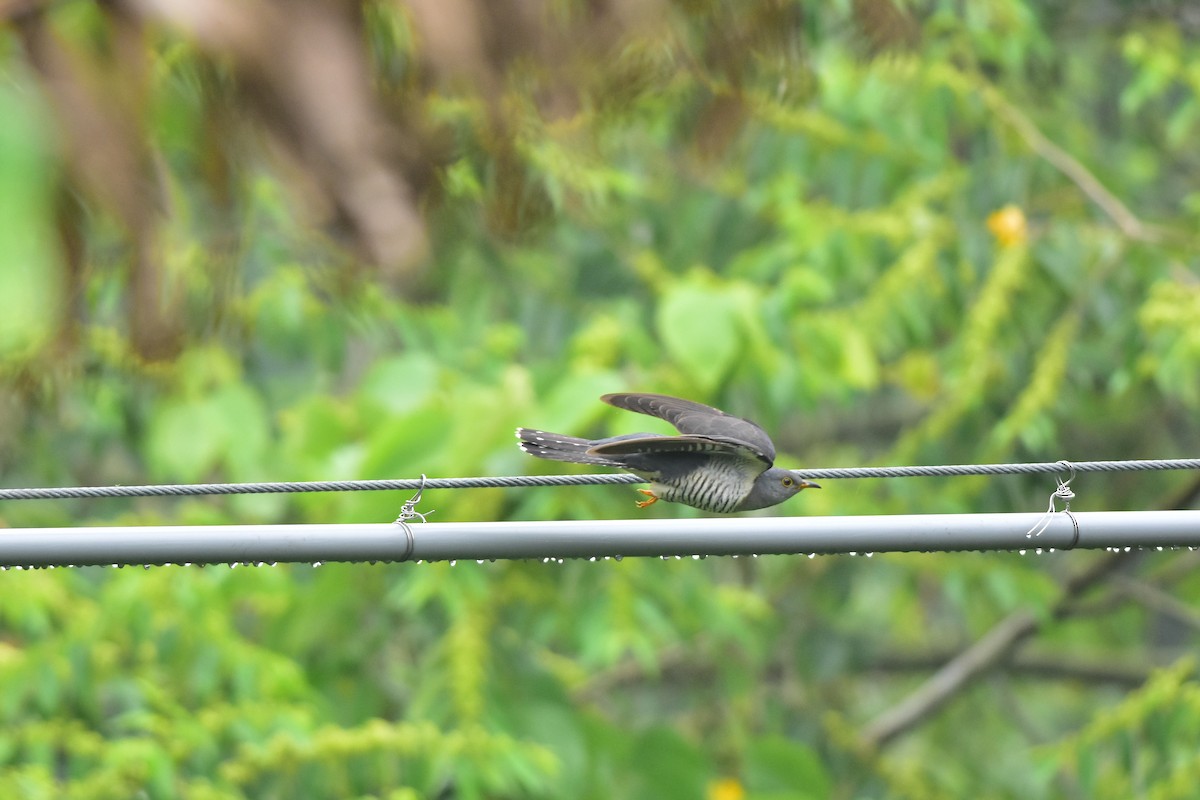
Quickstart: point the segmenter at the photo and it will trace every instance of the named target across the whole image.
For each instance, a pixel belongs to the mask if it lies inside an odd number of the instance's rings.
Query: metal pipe
[[[0,567],[367,561],[435,560],[525,559],[776,554],[817,554],[928,551],[1068,549],[1076,533],[1070,517],[1060,511],[1050,518],[1038,513],[822,517],[770,517],[583,521],[410,523],[411,544],[402,525],[374,524],[33,528],[0,530]],[[1080,530],[1075,549],[1174,547],[1200,547],[1200,511],[1074,512]],[[1027,534],[1045,523],[1045,530],[1036,537]]]

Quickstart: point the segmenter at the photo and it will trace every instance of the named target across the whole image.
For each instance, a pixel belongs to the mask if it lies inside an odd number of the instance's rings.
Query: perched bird
[[[660,500],[683,503],[707,511],[727,513],[759,509],[779,504],[806,488],[820,488],[790,470],[774,467],[775,447],[766,432],[755,423],[699,403],[660,394],[626,393],[603,395],[601,400],[613,406],[667,420],[681,433],[677,436],[637,433],[592,440],[519,427],[516,432],[521,450],[540,458],[605,466],[627,470],[648,480],[652,487],[638,490],[648,498],[636,504],[641,508]]]

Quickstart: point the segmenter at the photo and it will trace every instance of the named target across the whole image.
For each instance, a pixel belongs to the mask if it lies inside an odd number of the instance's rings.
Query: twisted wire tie
[[[432,514],[434,510],[423,512],[416,511],[416,506],[421,500],[428,478],[423,472],[415,495],[403,504],[400,512],[394,524],[401,526],[405,533],[406,539],[406,549],[399,561],[404,562],[409,560],[415,547],[415,538],[409,522],[418,518],[422,523],[426,521],[428,514]]]
[[[1039,536],[1049,527],[1058,511],[1056,507],[1056,501],[1062,499],[1064,503],[1063,513],[1069,518],[1073,526],[1073,537],[1071,542],[1064,550],[1071,550],[1078,544],[1080,536],[1080,527],[1077,519],[1070,509],[1070,502],[1075,496],[1074,492],[1070,487],[1071,482],[1075,479],[1077,472],[1076,466],[1071,461],[1061,460],[1056,464],[1070,469],[1070,475],[1065,481],[1056,474],[1057,488],[1050,494],[1048,508],[1041,519],[1026,533],[1026,538],[1033,538]]]

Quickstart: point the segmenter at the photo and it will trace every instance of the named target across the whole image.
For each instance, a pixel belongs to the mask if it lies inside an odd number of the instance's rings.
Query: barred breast
[[[732,513],[751,490],[757,474],[751,474],[745,461],[732,458],[711,458],[702,466],[681,475],[667,477],[663,476],[652,482],[651,488],[659,498],[666,501],[683,503],[708,511],[720,513]]]

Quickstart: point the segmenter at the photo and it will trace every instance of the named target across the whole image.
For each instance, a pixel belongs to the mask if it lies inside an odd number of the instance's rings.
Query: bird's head
[[[737,509],[743,511],[769,507],[781,503],[807,488],[821,488],[818,484],[801,478],[798,473],[784,468],[772,467],[758,476],[751,491]]]

